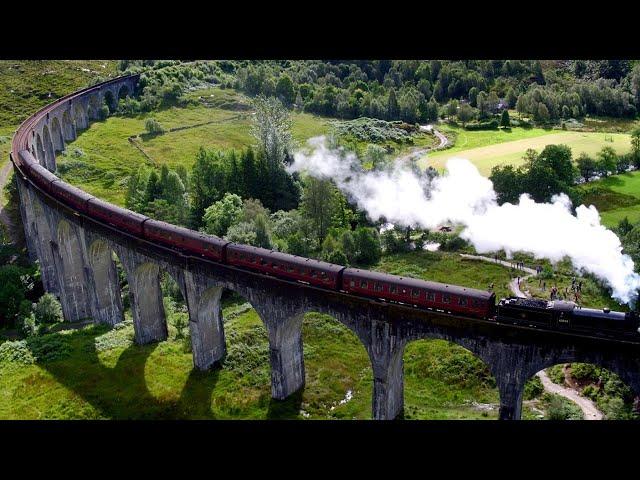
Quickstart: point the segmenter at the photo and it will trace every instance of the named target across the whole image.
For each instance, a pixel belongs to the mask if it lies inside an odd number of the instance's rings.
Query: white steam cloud
[[[630,257],[622,254],[622,246],[618,237],[600,223],[600,216],[595,207],[578,206],[573,216],[569,198],[563,194],[554,196],[551,203],[536,203],[526,193],[521,196],[517,205],[508,203],[498,206],[492,182],[481,175],[475,166],[466,159],[452,158],[447,163],[447,173],[429,181],[422,175],[401,164],[396,164],[392,169],[383,171],[363,171],[355,154],[327,149],[324,137],[310,139],[311,153],[296,153],[289,171],[305,171],[316,178],[329,178],[374,221],[383,217],[390,223],[431,229],[447,222],[465,225],[461,236],[472,244],[478,252],[483,253],[503,249],[509,254],[515,251],[529,251],[539,258],[548,258],[555,262],[566,256],[570,257],[575,267],[591,273],[603,280],[611,287],[614,299],[626,303],[633,301],[640,284],[640,275],[634,273],[634,264]]]

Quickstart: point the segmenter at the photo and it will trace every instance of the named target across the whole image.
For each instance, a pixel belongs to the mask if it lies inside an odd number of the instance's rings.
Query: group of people
[[[571,287],[566,286],[563,291],[555,285],[551,287],[550,292],[550,300],[570,300],[572,295],[574,300],[577,304],[580,301],[582,292],[582,281],[577,281],[574,275],[572,278]],[[546,281],[539,279],[539,285],[542,289],[542,291],[546,291]],[[571,293],[569,292],[569,288],[571,288]]]

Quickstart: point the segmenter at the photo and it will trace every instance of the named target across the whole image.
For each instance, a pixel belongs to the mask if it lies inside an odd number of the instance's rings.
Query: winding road
[[[576,390],[554,383],[548,376],[545,370],[542,370],[536,374],[540,379],[545,391],[549,393],[559,395],[575,403],[581,408],[585,420],[602,420],[604,416],[597,408],[595,404],[589,399],[580,395]],[[513,262],[502,260],[496,260],[492,258],[479,255],[460,254],[462,257],[467,258],[485,261],[493,263],[498,263],[512,269]],[[523,298],[530,298],[531,296],[528,291],[522,292],[519,287],[518,278],[512,278],[509,284],[510,289],[516,297]],[[521,270],[529,275],[518,277],[521,281],[537,274],[536,270],[525,266]]]
[[[406,154],[396,159],[396,161],[404,162],[413,160],[417,160],[425,154],[431,151],[435,151],[447,147],[450,143],[447,137],[435,128],[432,124],[427,125],[420,125],[419,130],[422,132],[429,132],[434,134],[439,140],[439,144],[434,147],[416,147],[412,149]]]

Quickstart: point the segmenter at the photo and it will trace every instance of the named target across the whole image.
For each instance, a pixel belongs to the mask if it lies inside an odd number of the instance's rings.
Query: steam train
[[[28,150],[19,152],[17,165],[35,185],[48,194],[79,212],[130,234],[176,250],[190,256],[198,256],[216,262],[264,274],[374,300],[397,303],[416,308],[427,309],[508,324],[610,337],[629,337],[640,341],[640,319],[635,311],[628,313],[582,308],[571,302],[535,300],[516,298],[501,299],[496,306],[495,293],[480,290],[347,267],[261,248],[234,243],[196,231],[158,221],[100,200],[62,181],[37,162]]]

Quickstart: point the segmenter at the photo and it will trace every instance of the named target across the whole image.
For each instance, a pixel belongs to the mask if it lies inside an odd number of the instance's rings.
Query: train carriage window
[[[419,297],[420,295],[420,290],[418,289],[412,289],[412,296],[415,297]]]
[[[442,303],[450,303],[450,294],[446,293],[443,293],[442,296]]]
[[[465,297],[460,296],[459,298],[458,296],[458,305],[462,306],[466,306],[467,304],[467,298]]]
[[[260,259],[260,264],[262,265],[266,265],[268,262],[263,258]]]
[[[326,279],[327,277],[327,276],[326,272],[321,272],[320,275],[322,279]]]
[[[377,282],[376,282],[374,286],[375,291],[382,291],[383,289],[383,285],[381,283]]]
[[[295,268],[289,265],[287,268],[287,271],[291,273],[295,272]]]
[[[317,278],[318,274],[318,272],[314,270],[312,270],[311,273],[312,278]]]
[[[427,292],[427,300],[430,301],[435,301],[435,293],[433,292]]]
[[[397,294],[397,286],[393,285],[391,285],[389,290],[391,294]]]
[[[360,283],[360,287],[363,288],[368,288],[367,282],[363,280]]]
[[[476,300],[475,298],[473,299],[472,300],[472,305],[475,307],[479,307],[480,305],[480,303],[477,298]]]
[[[355,280],[353,279],[351,279],[349,283],[350,287],[355,287]]]

